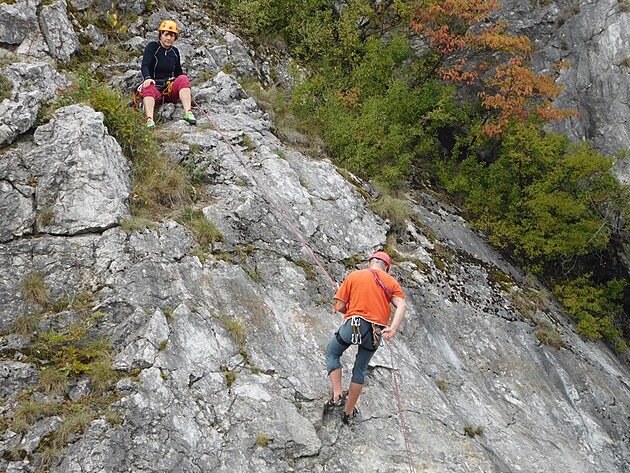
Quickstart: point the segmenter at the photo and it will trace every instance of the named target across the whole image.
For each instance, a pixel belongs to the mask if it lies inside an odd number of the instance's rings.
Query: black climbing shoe
[[[324,404],[324,410],[325,412],[329,412],[336,408],[339,408],[345,406],[346,398],[346,397],[345,393],[343,393],[340,398],[336,400],[332,397]]]
[[[359,411],[355,406],[351,414],[346,414],[344,410],[341,415],[341,418],[343,423],[347,425],[350,424],[351,420],[355,419],[359,414]]]

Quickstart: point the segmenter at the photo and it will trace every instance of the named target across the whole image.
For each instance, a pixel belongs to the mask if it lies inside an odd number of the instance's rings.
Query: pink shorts
[[[142,98],[149,96],[154,98],[157,102],[162,101],[176,103],[180,101],[179,96],[179,90],[186,88],[190,88],[190,83],[188,77],[182,74],[176,78],[173,82],[171,90],[169,94],[164,94],[153,84],[146,88],[142,88],[140,92]]]

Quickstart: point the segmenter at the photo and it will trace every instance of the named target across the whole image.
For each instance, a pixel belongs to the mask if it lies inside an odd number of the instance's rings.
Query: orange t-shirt
[[[391,290],[391,295],[406,298],[399,283],[386,272],[373,268],[355,271],[349,274],[336,292],[335,298],[347,303],[347,310],[344,316],[344,320],[354,316],[359,316],[371,322],[384,326],[388,324],[391,312],[391,307],[384,290],[378,284],[372,271],[376,272],[382,284]]]

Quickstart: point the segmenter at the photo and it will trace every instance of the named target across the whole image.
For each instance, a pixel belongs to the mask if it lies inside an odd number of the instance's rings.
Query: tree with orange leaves
[[[482,91],[478,94],[481,104],[486,110],[480,132],[490,137],[499,136],[511,119],[523,120],[532,116],[538,117],[546,123],[577,114],[572,110],[559,110],[551,102],[563,88],[556,84],[553,77],[535,73],[527,64],[532,48],[528,38],[507,33],[507,23],[503,20],[492,21],[491,15],[501,7],[497,0],[438,0],[425,2],[417,8],[412,16],[411,27],[416,34],[423,38],[432,53],[433,65],[430,69],[430,74],[436,73],[442,80],[473,85],[481,85]]]

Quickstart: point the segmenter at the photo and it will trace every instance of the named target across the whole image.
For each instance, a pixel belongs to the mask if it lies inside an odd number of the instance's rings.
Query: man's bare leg
[[[331,382],[333,390],[333,399],[334,401],[338,400],[342,397],[343,393],[342,384],[342,369],[335,369],[329,373],[329,378]]]
[[[351,382],[349,389],[348,395],[345,406],[344,411],[347,415],[351,415],[361,393],[364,385],[362,384]]]

